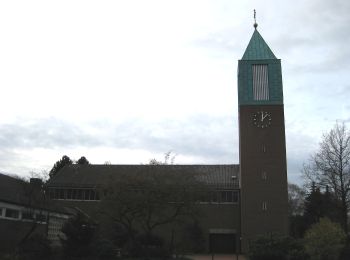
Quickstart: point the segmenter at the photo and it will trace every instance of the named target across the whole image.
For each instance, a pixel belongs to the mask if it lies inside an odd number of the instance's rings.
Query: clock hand
[[[267,116],[267,111],[264,115],[264,112],[261,112],[261,121],[262,123]]]

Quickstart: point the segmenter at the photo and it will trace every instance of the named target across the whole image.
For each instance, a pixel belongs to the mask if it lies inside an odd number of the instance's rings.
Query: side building
[[[0,174],[0,242],[0,253],[12,253],[21,243],[25,243],[25,240],[35,234],[40,234],[49,239],[53,246],[60,246],[59,236],[61,233],[61,229],[65,221],[70,217],[72,213],[58,206],[46,199],[45,195],[42,188],[42,182],[38,179],[31,179],[30,183],[4,174]]]

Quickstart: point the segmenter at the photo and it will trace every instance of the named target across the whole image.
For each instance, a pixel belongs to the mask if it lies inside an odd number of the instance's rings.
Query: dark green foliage
[[[304,260],[308,259],[303,247],[301,243],[297,240],[291,239],[287,237],[279,236],[275,234],[272,234],[264,236],[258,236],[255,240],[250,241],[249,248],[249,254],[250,260]]]
[[[51,252],[50,243],[48,239],[43,235],[39,234],[34,234],[23,243],[20,246],[18,250],[18,260],[45,260],[50,258]]]
[[[327,217],[334,222],[338,223],[342,223],[342,214],[340,202],[327,188],[323,193],[314,183],[311,188],[309,193],[305,197],[303,204],[303,214],[289,214],[290,235],[295,238],[302,238],[304,235],[306,230],[310,228],[313,224],[318,223],[321,218]],[[293,212],[296,213],[295,209]],[[300,210],[297,211],[300,212]]]
[[[92,244],[94,236],[95,230],[95,225],[81,213],[78,214],[66,222],[62,229],[62,231],[66,237],[61,239],[62,244],[63,248],[64,256],[83,257],[89,256],[94,253],[92,249]]]
[[[288,186],[288,205],[289,225],[289,229],[290,233],[288,234],[292,237],[297,238],[302,238],[307,227],[306,223],[305,225],[304,213],[305,191],[301,188],[298,185],[289,183]]]
[[[302,215],[297,215],[293,216],[289,216],[289,235],[294,238],[299,239],[303,237],[306,230],[308,226],[306,222],[305,221],[305,217]]]
[[[343,248],[339,259],[342,260],[349,260],[350,258],[350,242],[348,237],[346,243],[346,244],[344,248]]]
[[[64,155],[60,160],[55,163],[53,167],[50,171],[49,174],[50,178],[51,178],[56,175],[58,171],[64,167],[64,166],[73,164],[73,162],[68,156]]]
[[[288,260],[308,260],[309,258],[308,254],[306,253],[302,239],[297,239],[291,238],[289,239],[288,240]]]
[[[319,222],[321,218],[328,217],[332,222],[342,223],[342,216],[340,203],[327,189],[325,192],[321,192],[319,188],[314,185],[312,185],[311,191],[305,199],[304,220],[305,226],[305,230],[309,228],[314,224]]]
[[[272,234],[265,236],[260,236],[253,240],[249,244],[249,256],[251,260],[282,260],[287,259],[288,251],[288,242],[286,238],[278,236]]]
[[[77,164],[82,165],[86,165],[90,164],[88,160],[87,161],[86,157],[82,156],[78,161],[77,159]]]

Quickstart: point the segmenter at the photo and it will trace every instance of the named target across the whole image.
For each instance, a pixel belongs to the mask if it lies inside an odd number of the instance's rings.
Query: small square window
[[[46,215],[42,214],[36,214],[36,221],[42,222],[46,222]]]
[[[69,189],[65,192],[67,192],[67,199],[70,200],[72,199],[72,189]]]
[[[84,195],[84,200],[90,200],[90,190],[85,190]]]
[[[65,199],[64,192],[65,194],[64,190],[65,191],[64,189],[59,189],[59,199]]]
[[[17,210],[6,208],[6,211],[5,216],[8,218],[13,218],[18,219],[19,217],[19,211]]]
[[[238,191],[233,191],[232,196],[232,202],[234,203],[238,203],[239,198],[239,194]]]
[[[219,201],[224,202],[228,202],[229,198],[229,192],[227,191],[221,191],[221,200]]]
[[[213,191],[215,192],[212,192],[212,199],[211,197],[212,202],[218,202],[219,200],[218,196],[218,192],[217,191]]]
[[[23,212],[22,213],[22,219],[27,220],[32,220],[34,219],[34,215],[33,212],[27,211]]]
[[[51,199],[55,199],[55,189],[51,188],[49,190],[49,198]]]
[[[96,198],[96,194],[94,190],[91,190],[90,197],[91,200],[95,200]]]
[[[76,199],[78,200],[82,200],[82,190],[80,189],[79,188],[76,192]]]
[[[55,193],[54,197],[55,199],[59,199],[60,197],[60,189],[55,189]]]

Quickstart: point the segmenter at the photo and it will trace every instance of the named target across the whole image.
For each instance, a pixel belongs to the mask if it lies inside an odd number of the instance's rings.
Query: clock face
[[[255,113],[253,113],[253,124],[257,127],[262,128],[266,128],[270,126],[271,124],[271,114],[267,112],[263,111],[259,111]]]

